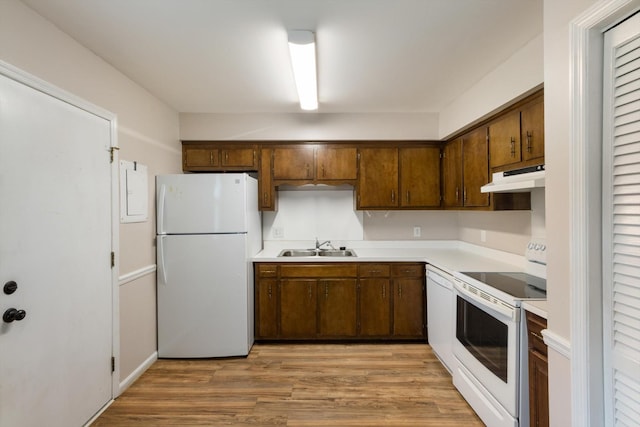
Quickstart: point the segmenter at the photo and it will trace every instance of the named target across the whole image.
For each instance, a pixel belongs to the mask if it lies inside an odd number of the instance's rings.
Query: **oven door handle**
[[[498,302],[494,302],[488,301],[481,297],[465,289],[462,283],[459,279],[454,279],[454,286],[457,292],[467,298],[488,309],[493,310],[505,316],[511,320],[514,320],[516,316],[516,310],[507,306],[503,305]]]

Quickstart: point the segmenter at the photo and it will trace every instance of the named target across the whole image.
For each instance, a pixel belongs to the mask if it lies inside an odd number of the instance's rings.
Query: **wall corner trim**
[[[544,341],[547,346],[563,356],[568,359],[571,359],[571,345],[570,341],[554,332],[547,329],[543,329],[542,333]]]
[[[119,282],[119,286],[123,285],[138,279],[149,274],[156,272],[157,268],[156,264],[153,264],[146,266],[123,275],[118,278]]]
[[[153,365],[158,358],[157,350],[155,351],[144,361],[128,376],[124,380],[120,382],[119,391],[119,395],[121,394],[129,387],[148,369]]]

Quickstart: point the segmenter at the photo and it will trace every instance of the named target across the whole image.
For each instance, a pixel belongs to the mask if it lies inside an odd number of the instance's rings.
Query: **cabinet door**
[[[393,296],[393,333],[394,337],[420,337],[425,335],[424,325],[425,313],[424,284],[424,278],[395,278],[393,282],[394,295]]]
[[[359,317],[360,321],[359,330],[359,335],[363,337],[385,336],[386,337],[390,335],[391,327],[390,280],[385,278],[376,279],[373,278],[369,279],[360,279],[359,285],[360,296]]]
[[[201,148],[195,147],[189,147],[185,146],[183,149],[183,170],[189,170],[192,168],[211,168],[219,166],[218,150],[216,149]]]
[[[318,301],[319,335],[326,338],[331,337],[352,337],[356,335],[357,302],[356,279],[320,279],[317,286],[318,296]]]
[[[294,147],[282,147],[273,149],[273,180],[314,180],[314,147],[310,146],[296,146]]]
[[[490,158],[490,168],[521,162],[520,125],[520,111],[513,111],[489,125],[489,138],[490,144],[489,148]]]
[[[398,148],[363,148],[359,150],[360,156],[358,188],[358,209],[375,208],[390,208],[398,206]]]
[[[318,147],[316,151],[316,180],[357,180],[357,150],[355,147],[351,148],[345,147]]]
[[[245,148],[223,148],[220,153],[222,167],[241,168],[248,170],[257,170],[257,162],[256,149],[253,147],[249,147]]]
[[[283,279],[280,285],[280,314],[281,336],[284,338],[315,338],[317,334],[316,321],[316,280],[292,279]]]
[[[273,187],[272,176],[272,148],[263,148],[261,150],[259,174],[260,176],[258,181],[259,189],[259,206],[260,210],[267,211],[275,210],[275,188]]]
[[[440,207],[440,147],[423,147],[399,148],[400,174],[400,206],[405,207]]]
[[[490,201],[489,197],[489,193],[482,193],[480,188],[489,182],[488,157],[488,150],[486,136],[486,128],[478,128],[463,137],[463,205],[466,207],[478,207],[489,206]]]
[[[548,388],[548,365],[547,358],[535,351],[529,349],[529,392],[530,414],[530,425],[537,427],[549,427],[549,411]]]
[[[521,130],[522,152],[522,160],[525,161],[544,157],[544,105],[542,97],[532,103],[523,107],[521,111]]]
[[[278,334],[277,313],[277,281],[274,279],[260,279],[256,288],[257,294],[256,300],[257,304],[255,309],[256,315],[255,329],[257,338],[277,338]]]
[[[462,194],[463,190],[462,185],[462,137],[445,144],[443,151],[442,172],[443,180],[443,205],[446,207],[457,207],[462,206]]]

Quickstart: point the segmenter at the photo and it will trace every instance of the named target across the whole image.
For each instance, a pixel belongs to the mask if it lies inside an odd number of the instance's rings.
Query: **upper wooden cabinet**
[[[299,181],[299,183],[317,183],[338,181],[342,182],[355,181],[357,177],[357,149],[353,147],[348,147],[325,145],[306,145],[302,144],[283,147],[273,147],[273,180],[295,184]]]
[[[430,146],[428,147],[403,147],[399,149],[400,197],[400,206],[410,208],[439,207],[441,199],[440,190],[440,150],[439,146]]]
[[[213,146],[207,143],[197,143],[183,142],[183,170],[186,171],[249,171],[258,171],[258,149],[256,145],[249,145],[240,143],[235,146]]]
[[[316,180],[321,181],[328,181],[337,180],[341,181],[357,179],[357,149],[354,147],[342,147],[318,146],[316,149]]]
[[[259,209],[263,211],[272,211],[276,210],[276,201],[275,188],[273,184],[272,173],[272,167],[273,149],[269,148],[262,148],[260,151],[260,162],[258,184],[259,190]]]
[[[443,150],[443,198],[445,207],[488,207],[490,203],[490,197],[488,193],[481,193],[480,187],[489,182],[488,156],[486,128],[480,127],[446,144]]]
[[[357,202],[358,209],[381,208],[394,208],[398,206],[398,148],[361,148],[359,151],[360,157]]]
[[[501,116],[489,124],[489,140],[490,168],[511,169],[527,165],[543,163],[544,151],[544,113],[543,96],[538,96],[523,104],[519,107]]]
[[[437,144],[431,146],[363,148],[359,149],[360,159],[357,204],[358,209],[424,208],[440,207],[440,148]]]

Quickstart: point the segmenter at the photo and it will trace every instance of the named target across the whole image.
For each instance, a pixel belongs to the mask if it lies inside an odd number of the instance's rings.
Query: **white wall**
[[[488,117],[503,107],[516,101],[535,91],[543,82],[543,36],[541,34],[532,40],[503,63],[441,111],[439,115],[439,139],[444,139],[461,129]]]
[[[180,139],[185,140],[318,140],[388,140],[392,139],[407,140],[438,140],[438,115],[434,113],[410,113],[330,114],[304,113],[290,114],[200,114],[180,113]]]
[[[9,63],[118,115],[118,138],[120,159],[139,162],[148,166],[150,187],[149,196],[149,206],[153,206],[154,174],[180,172],[181,154],[178,134],[179,126],[177,113],[23,4],[17,0],[0,0],[0,59]],[[120,321],[121,331],[120,375],[122,380],[156,351],[155,332],[156,327],[155,306],[155,276],[152,274],[120,285]],[[119,273],[121,277],[137,270],[153,266],[155,262],[153,223],[151,219],[145,223],[125,224],[120,226],[120,251],[118,255]],[[151,209],[149,218],[155,218],[155,212]]]

